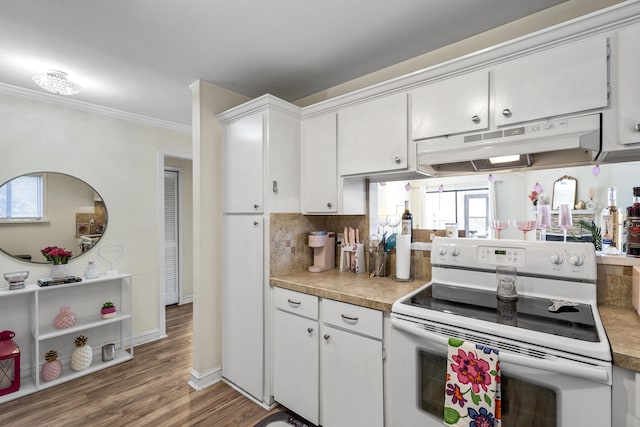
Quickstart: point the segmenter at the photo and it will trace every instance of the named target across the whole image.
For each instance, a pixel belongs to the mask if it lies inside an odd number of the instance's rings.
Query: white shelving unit
[[[118,364],[133,359],[133,353],[131,316],[132,298],[132,277],[128,274],[120,274],[113,276],[101,276],[95,279],[84,279],[80,282],[40,288],[37,284],[27,284],[24,289],[16,290],[0,289],[0,329],[14,330],[17,335],[14,339],[21,349],[21,385],[18,391],[0,397],[0,404]],[[70,367],[70,355],[74,345],[74,339],[79,335],[86,335],[93,352],[93,361],[90,367],[82,371],[73,371]],[[63,366],[62,374],[56,380],[45,382],[40,377],[40,370],[45,361],[44,356],[47,350],[56,349]],[[76,315],[76,323],[71,327],[63,329],[55,329],[53,322],[61,307],[69,306]],[[113,302],[117,308],[116,317],[103,320],[100,315],[102,304],[107,301]],[[102,346],[112,342],[116,349],[114,360],[102,362]]]

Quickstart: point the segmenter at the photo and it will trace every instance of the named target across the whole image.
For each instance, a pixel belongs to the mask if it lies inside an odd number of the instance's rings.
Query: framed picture
[[[88,223],[77,223],[76,226],[76,237],[80,237],[82,235],[86,235],[90,234],[90,224]]]

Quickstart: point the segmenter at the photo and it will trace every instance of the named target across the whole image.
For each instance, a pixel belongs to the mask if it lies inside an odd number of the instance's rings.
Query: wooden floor
[[[0,426],[53,426],[58,427],[81,426],[221,426],[252,426],[258,421],[279,409],[268,411],[249,400],[223,382],[218,383],[199,392],[192,389],[187,383],[192,365],[192,304],[167,307],[167,332],[168,338],[136,347],[133,360],[33,394],[0,405]]]

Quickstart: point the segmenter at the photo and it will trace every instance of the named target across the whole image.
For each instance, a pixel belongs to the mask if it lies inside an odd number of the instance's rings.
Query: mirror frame
[[[553,188],[552,205],[551,209],[558,209],[561,204],[569,204],[571,209],[573,210],[576,204],[577,184],[577,179],[567,175],[565,175],[554,182]]]
[[[103,197],[97,191],[94,187],[82,179],[66,173],[53,171],[35,171],[21,174],[10,178],[0,184],[0,188],[15,179],[23,176],[38,175],[46,175],[45,192],[50,186],[49,179],[51,174],[57,175],[72,179],[84,185],[94,193],[94,210],[97,203],[101,203],[104,213],[97,213],[77,212],[73,221],[77,227],[73,238],[77,240],[72,249],[73,255],[70,260],[74,260],[95,248],[97,244],[104,236],[107,229],[109,216],[107,207]],[[100,236],[96,239],[91,237],[91,242],[83,246],[79,236],[86,227],[84,215],[88,215],[96,218],[98,222],[95,229],[101,229]],[[0,246],[0,252],[16,260],[31,264],[51,264],[43,257],[27,259],[11,253],[6,249]],[[23,224],[16,220],[15,224],[20,227],[27,226],[30,224],[39,224],[39,221],[29,221]],[[92,233],[93,224],[90,225],[89,231],[89,235],[99,233]],[[43,197],[45,200],[49,198],[49,194],[45,193]],[[49,212],[43,212],[48,221]],[[103,215],[104,223],[98,224]],[[42,248],[49,245],[46,243],[42,243]],[[6,223],[10,224],[13,222],[9,221]],[[44,220],[43,224],[49,222]],[[55,246],[55,241],[51,243]],[[0,229],[3,225],[4,224],[0,224]],[[90,244],[86,250],[85,247]],[[48,199],[45,203],[49,203]]]

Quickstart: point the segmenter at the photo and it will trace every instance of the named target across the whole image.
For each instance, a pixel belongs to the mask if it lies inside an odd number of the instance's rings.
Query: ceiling
[[[85,89],[73,99],[126,112],[184,125],[191,125],[191,84],[197,80],[204,80],[251,98],[270,93],[290,102],[460,40],[557,4],[563,0],[257,0],[24,0],[0,2],[0,83],[41,92],[31,79],[32,75],[54,69],[65,71]]]

